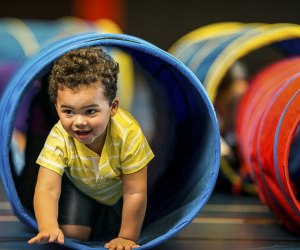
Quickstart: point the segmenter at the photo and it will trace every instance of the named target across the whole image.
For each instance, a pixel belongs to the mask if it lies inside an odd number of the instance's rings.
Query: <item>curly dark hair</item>
[[[110,106],[116,96],[117,88],[117,82],[119,70],[119,64],[115,61],[99,47],[84,47],[67,52],[63,56],[56,60],[50,74],[48,92],[52,102],[56,103],[58,90],[60,88],[66,87],[71,89],[75,89],[83,86],[92,84],[99,81],[104,88],[104,95],[108,100]]]

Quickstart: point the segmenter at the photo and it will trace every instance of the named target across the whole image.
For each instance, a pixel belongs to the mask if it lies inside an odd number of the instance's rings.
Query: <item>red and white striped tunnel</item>
[[[300,119],[300,57],[295,58],[285,59],[269,66],[258,74],[251,83],[249,89],[241,101],[238,112],[237,121],[237,133],[239,148],[243,164],[251,174],[251,176],[256,185],[260,197],[270,208],[287,229],[300,236],[300,203],[298,194],[300,190],[298,183],[300,179],[300,165],[298,147],[300,139],[298,126]]]

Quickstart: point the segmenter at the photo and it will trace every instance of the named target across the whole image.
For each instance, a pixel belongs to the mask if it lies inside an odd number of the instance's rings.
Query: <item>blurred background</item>
[[[55,0],[44,2],[35,0],[20,1],[16,0],[1,1],[0,17],[14,17],[24,19],[53,20],[65,16],[73,16],[83,18],[89,20],[95,20],[101,18],[108,18],[116,22],[125,33],[139,37],[153,43],[163,49],[167,50],[178,39],[182,36],[195,29],[208,24],[225,21],[256,22],[261,22],[274,23],[279,22],[300,23],[299,11],[300,5],[299,1],[293,0],[282,1],[278,0],[261,0],[243,1],[235,0],[227,1],[221,0],[207,1],[189,0],[185,1],[159,0],[144,1],[136,0]]]
[[[207,206],[188,228],[159,249],[237,249],[259,247],[285,249],[299,246],[300,240],[297,236],[300,225],[299,205],[296,197],[300,189],[298,183],[300,179],[299,168],[300,128],[295,135],[292,162],[294,167],[291,185],[293,201],[286,200],[286,195],[277,190],[279,197],[275,197],[275,202],[264,193],[258,193],[249,175],[249,168],[240,169],[244,162],[237,157],[238,146],[235,140],[231,145],[230,137],[236,116],[235,109],[240,99],[248,90],[249,85],[263,85],[260,80],[252,81],[253,77],[267,66],[286,58],[300,55],[300,29],[297,24],[300,24],[300,2],[293,0],[259,0],[246,1],[234,0],[229,1],[219,0],[210,1],[190,0],[185,1],[163,0],[54,0],[50,1],[30,0],[24,1],[10,0],[1,2],[0,16],[0,98],[4,88],[19,66],[42,47],[53,40],[82,31],[96,30],[101,32],[122,33],[141,38],[168,52],[172,46],[171,52],[190,67],[206,88],[213,84],[218,85],[218,95],[210,97],[218,114],[221,136],[229,146],[229,153],[223,148],[220,174],[213,194]],[[33,214],[31,204],[36,175],[32,173],[32,167],[48,132],[57,118],[49,106],[46,93],[42,83],[45,79],[41,78],[27,93],[18,104],[19,113],[17,117],[11,145],[11,158],[12,172],[22,204]],[[172,144],[176,137],[173,118],[165,116],[170,111],[163,92],[155,79],[135,61],[122,54],[121,66],[127,65],[126,76],[121,76],[121,83],[126,82],[126,88],[121,88],[120,93],[124,95],[124,105],[131,110],[141,123],[147,137],[157,153],[156,164],[169,165],[173,151]],[[280,32],[279,38],[258,45],[252,50],[239,49],[246,54],[233,58],[237,63],[230,61],[230,56],[222,58],[222,52],[244,34],[244,42],[256,36],[257,31],[263,38],[264,30],[255,25],[262,23],[273,24],[280,23],[295,24]],[[218,31],[213,35],[187,39],[180,44],[180,39],[194,30],[223,22],[240,22],[246,24],[238,27],[229,27],[218,26]],[[0,239],[10,239],[4,243],[12,249],[22,248],[28,234],[17,228],[21,224],[15,224],[10,231],[0,233]],[[0,223],[0,228],[12,224],[5,224],[13,214],[5,200],[5,194],[0,189],[0,199],[6,207],[0,206],[0,212],[6,216]],[[29,114],[34,118],[35,112],[47,114],[45,118],[37,116],[43,122],[38,129],[34,120],[30,120]],[[216,69],[221,78],[217,81],[209,79],[209,68]],[[295,60],[290,63],[295,69],[288,77],[294,77],[300,70],[297,65],[299,61]],[[265,81],[273,83],[276,73],[284,68],[276,68]],[[230,119],[228,132],[221,126],[226,118]],[[255,99],[251,94],[245,99],[243,107],[247,106],[250,99]],[[238,80],[239,89],[227,88]],[[250,119],[246,116],[241,119],[246,127]],[[251,135],[241,134],[241,142],[245,137],[251,141]],[[289,216],[291,206],[298,216]],[[22,200],[29,193],[29,204]],[[282,224],[293,229],[287,231],[282,228]],[[213,65],[220,53],[220,63]],[[18,247],[8,242],[22,242]],[[206,43],[214,45],[210,48],[202,45]],[[287,212],[281,208],[276,211],[279,206],[287,207]],[[290,39],[287,44],[279,42]],[[28,173],[22,170],[27,168],[31,169]],[[298,91],[298,82],[293,91]],[[199,73],[197,68],[205,70]],[[11,221],[18,220],[12,216]],[[189,167],[195,163],[189,162]],[[274,208],[271,203],[277,203]],[[198,57],[192,58],[195,53]],[[170,142],[163,143],[171,138]],[[161,150],[163,144],[165,151]],[[243,146],[247,147],[248,141]],[[221,44],[226,40],[227,44]],[[211,49],[206,51],[202,48]],[[29,189],[28,183],[32,184]]]

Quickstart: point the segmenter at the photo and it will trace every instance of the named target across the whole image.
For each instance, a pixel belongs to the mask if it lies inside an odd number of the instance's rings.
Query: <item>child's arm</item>
[[[121,228],[119,233],[118,238],[112,240],[104,246],[110,249],[116,249],[113,247],[120,246],[124,247],[121,249],[127,249],[126,246],[129,246],[133,248],[138,248],[137,242],[139,238],[141,229],[144,219],[146,210],[147,202],[147,167],[145,167],[138,172],[131,174],[123,175],[123,204],[122,219]]]
[[[62,232],[59,228],[57,219],[58,215],[58,203],[60,195],[61,189],[61,176],[53,171],[41,166],[39,172],[36,186],[35,190],[34,201],[34,208],[39,230],[39,233],[34,237],[27,242],[30,244],[45,244],[49,242],[54,242],[62,244],[64,243],[64,236]]]

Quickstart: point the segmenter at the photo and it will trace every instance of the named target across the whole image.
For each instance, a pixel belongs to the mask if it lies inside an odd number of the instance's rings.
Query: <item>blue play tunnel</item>
[[[143,40],[131,36],[111,34],[87,33],[69,37],[51,44],[43,49],[25,63],[14,76],[3,94],[0,104],[0,139],[1,143],[0,160],[0,173],[7,196],[16,214],[20,220],[36,230],[37,224],[33,215],[29,213],[22,203],[17,190],[10,159],[10,144],[17,112],[22,99],[35,83],[49,72],[54,60],[66,52],[78,48],[88,46],[100,46],[106,48],[118,48],[131,56],[136,66],[146,79],[150,79],[148,89],[154,97],[150,105],[157,108],[153,116],[154,124],[152,137],[149,141],[156,156],[149,166],[149,192],[147,212],[140,239],[141,249],[148,249],[158,245],[170,238],[189,224],[205,205],[211,194],[215,184],[219,169],[220,153],[220,139],[217,121],[213,107],[204,88],[195,75],[181,62],[166,52]],[[65,246],[75,249],[102,249],[103,242],[91,242],[85,243],[70,239],[66,239]],[[138,79],[135,84],[139,84]]]

